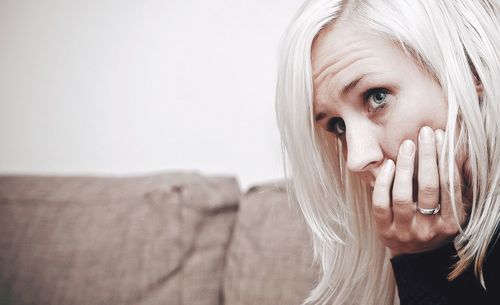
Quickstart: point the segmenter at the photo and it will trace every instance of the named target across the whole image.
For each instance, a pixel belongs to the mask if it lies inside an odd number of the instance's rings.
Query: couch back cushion
[[[249,189],[242,197],[235,227],[226,262],[226,271],[224,279],[224,291],[225,305],[300,305],[313,287],[319,273],[319,267],[312,262],[312,244],[308,230],[296,207],[290,206],[283,180],[266,184],[257,185]]]
[[[240,192],[235,177],[207,177],[196,173],[176,172],[137,177],[53,177],[31,176],[0,176],[0,304],[45,304],[62,305],[69,304],[147,304],[214,305],[220,303],[221,295],[220,289],[223,278],[224,259],[237,210]]]

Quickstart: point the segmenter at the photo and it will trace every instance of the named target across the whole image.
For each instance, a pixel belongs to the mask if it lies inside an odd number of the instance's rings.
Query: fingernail
[[[425,126],[420,130],[420,134],[419,136],[421,141],[429,142],[433,141],[433,136],[434,132],[433,131],[430,127],[426,126]]]
[[[389,175],[391,172],[394,166],[394,162],[390,159],[388,159],[385,164],[383,169],[384,175]]]
[[[414,149],[414,143],[410,140],[405,140],[402,146],[402,152],[408,156],[411,157],[413,155]]]
[[[440,129],[437,129],[435,132],[436,139],[439,144],[442,144],[444,140],[444,131]]]

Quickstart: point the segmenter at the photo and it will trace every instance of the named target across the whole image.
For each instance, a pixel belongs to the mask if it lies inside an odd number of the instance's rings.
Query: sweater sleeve
[[[498,245],[494,247],[492,255],[487,258],[485,268],[488,269],[485,275],[491,275],[486,280],[488,292],[484,290],[479,281],[475,276],[471,268],[469,268],[453,281],[448,281],[447,277],[453,266],[458,260],[456,251],[452,242],[449,242],[441,247],[427,252],[412,254],[404,254],[392,258],[391,262],[395,277],[401,305],[426,305],[430,304],[437,305],[484,304],[500,304],[498,297],[498,291],[500,287],[497,274],[500,270],[491,270],[491,267],[499,265]]]

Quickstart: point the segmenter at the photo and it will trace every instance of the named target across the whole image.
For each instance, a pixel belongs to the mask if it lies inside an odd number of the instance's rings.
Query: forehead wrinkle
[[[336,70],[340,70],[344,68],[344,66],[349,65],[352,60],[353,54],[356,54],[356,49],[346,49],[342,52],[336,53],[337,52],[332,52],[322,60],[324,63],[318,71],[314,72],[314,63],[313,66],[313,79],[320,81],[324,78],[330,73],[329,71],[333,69],[332,73]],[[320,54],[316,54],[316,56],[321,56]],[[361,48],[357,49],[360,50]]]
[[[313,82],[314,86],[319,85],[323,82],[328,80],[336,75],[347,67],[354,63],[358,59],[354,56],[347,56],[337,61],[328,59],[327,62],[320,72],[313,76]],[[333,64],[330,62],[334,62]],[[334,56],[329,56],[332,57]]]
[[[367,59],[372,55],[370,51],[365,48],[362,48],[358,42],[357,44],[351,45],[350,48],[342,48],[342,52],[332,54],[322,61],[326,62],[325,63],[319,72],[313,74],[313,86],[318,92],[317,88],[326,87],[325,89],[329,89],[332,85],[332,79],[335,78],[349,67],[353,66],[357,62]],[[346,85],[350,80],[346,80],[342,85]],[[323,82],[327,82],[327,86],[322,86]],[[338,61],[337,58],[341,58]]]
[[[315,87],[318,89],[314,95],[314,99],[319,105],[324,104],[327,104],[326,100],[323,104],[322,98],[323,97],[327,100],[329,105],[332,98],[335,100],[340,98],[343,88],[358,77],[360,77],[371,74],[366,71],[363,71],[357,75],[353,76],[349,71],[345,72],[347,68],[364,61],[369,60],[369,55],[365,56],[351,56],[350,60],[340,68],[330,72],[325,75],[321,81],[315,83]],[[335,88],[335,83],[339,84],[337,88]],[[327,83],[323,86],[322,85],[323,83]],[[333,81],[337,79],[340,81]],[[362,53],[368,53],[367,51]]]

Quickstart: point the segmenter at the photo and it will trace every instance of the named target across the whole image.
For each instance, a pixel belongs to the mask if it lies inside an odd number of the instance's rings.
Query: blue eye
[[[375,110],[379,108],[383,108],[387,102],[386,100],[389,92],[387,89],[381,88],[375,88],[377,89],[372,89],[367,91],[365,95],[365,99],[369,104],[370,109]]]
[[[345,123],[342,118],[336,117],[331,119],[330,119],[327,124],[326,128],[329,132],[333,132],[334,133],[338,136],[342,135],[345,131],[346,127],[345,128]]]

